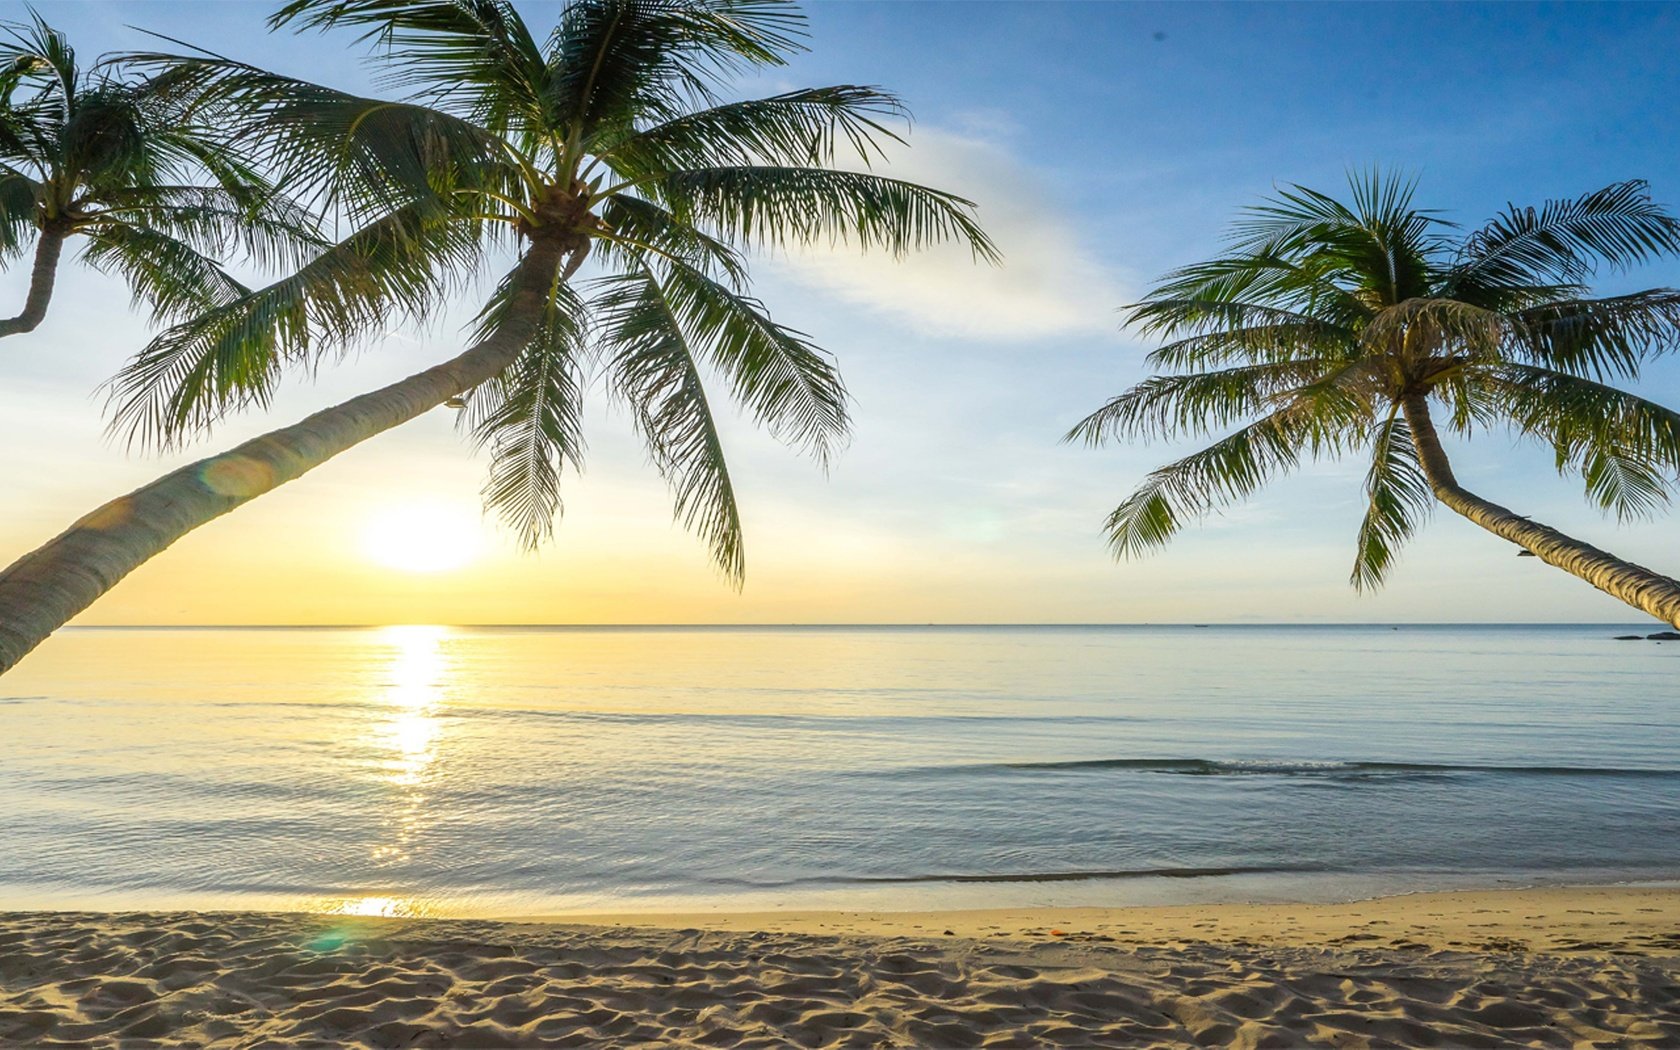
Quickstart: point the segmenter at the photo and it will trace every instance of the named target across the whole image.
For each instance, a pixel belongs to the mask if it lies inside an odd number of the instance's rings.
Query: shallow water
[[[1671,878],[1680,875],[1680,643],[1613,642],[1627,628],[1586,627],[665,628],[88,629],[65,632],[0,684],[0,907],[250,907],[463,914],[775,905],[902,907],[1334,896],[1504,882]]]

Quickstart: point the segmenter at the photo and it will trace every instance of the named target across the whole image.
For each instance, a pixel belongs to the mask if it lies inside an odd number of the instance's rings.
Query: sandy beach
[[[814,1046],[1680,1046],[1680,889],[1611,887],[1426,894],[1346,904],[880,913],[798,913],[596,916],[506,922],[247,913],[16,913],[0,916],[0,1040],[9,1045],[57,1046],[112,1041],[227,1046],[326,1044],[384,1048],[576,1045]]]

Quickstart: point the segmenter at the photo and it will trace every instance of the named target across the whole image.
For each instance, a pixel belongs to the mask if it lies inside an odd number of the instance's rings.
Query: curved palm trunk
[[[0,674],[11,668],[39,643],[135,569],[187,533],[323,463],[359,443],[411,419],[495,376],[510,364],[541,323],[565,248],[550,238],[534,241],[513,274],[509,309],[499,329],[450,361],[317,413],[293,425],[256,438],[222,454],[185,466],[90,513],[57,537],[0,572]],[[567,274],[581,261],[582,252],[574,252]]]
[[[32,270],[31,282],[23,311],[15,317],[0,321],[0,337],[33,331],[45,317],[55,287],[57,267],[67,235],[65,231],[48,228],[41,233]]]
[[[1680,628],[1680,581],[1625,561],[1469,492],[1458,484],[1429,415],[1425,395],[1413,395],[1401,402],[1424,472],[1438,501],[1487,530],[1526,549],[1545,562],[1577,576],[1615,598]]]

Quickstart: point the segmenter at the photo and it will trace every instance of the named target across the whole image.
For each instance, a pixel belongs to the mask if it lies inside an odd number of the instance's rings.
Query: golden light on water
[[[435,913],[435,909],[429,904],[417,898],[388,896],[364,896],[364,897],[330,898],[315,902],[308,910],[321,914],[372,917],[426,917]]]
[[[444,647],[450,633],[446,627],[427,625],[407,625],[382,628],[381,639],[387,643],[389,656],[378,681],[386,717],[372,728],[372,745],[383,754],[380,766],[396,793],[386,824],[391,837],[371,848],[371,858],[383,866],[408,860],[412,843],[429,826],[428,789],[432,781],[443,720],[438,715],[451,667]],[[416,914],[413,900],[370,896],[355,906],[372,910],[349,912],[355,914]],[[397,900],[405,910],[396,912],[380,910]]]
[[[383,509],[367,522],[362,535],[362,550],[370,560],[389,568],[411,573],[439,573],[461,568],[479,558],[483,551],[483,528],[478,515],[469,507],[446,503],[414,503]]]
[[[381,628],[376,635],[381,661],[366,682],[372,703],[362,729],[373,772],[383,784],[383,836],[367,848],[376,867],[395,866],[410,859],[413,842],[430,827],[429,790],[437,775],[438,748],[445,723],[439,713],[446,699],[452,668],[447,646],[451,633],[445,626],[404,625]],[[437,913],[435,904],[419,896],[386,894],[320,897],[304,902],[306,910],[322,914],[368,917],[421,917]],[[349,935],[342,929],[323,934],[314,947],[334,951]]]

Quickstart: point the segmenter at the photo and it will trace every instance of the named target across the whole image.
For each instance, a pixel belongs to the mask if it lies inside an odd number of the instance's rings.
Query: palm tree
[[[829,357],[803,335],[773,321],[749,289],[743,248],[839,240],[901,252],[953,236],[986,259],[994,253],[965,199],[877,174],[836,168],[843,152],[871,159],[902,106],[890,93],[849,84],[724,103],[717,94],[732,73],[781,63],[799,47],[803,17],[782,0],[572,0],[541,45],[507,0],[298,0],[280,9],[272,24],[362,29],[409,98],[396,102],[358,97],[211,56],[136,56],[174,87],[246,114],[238,136],[354,230],[294,274],[160,334],[115,383],[116,423],[142,441],[165,444],[201,429],[232,408],[265,401],[286,365],[311,365],[408,317],[423,316],[466,279],[493,246],[517,244],[518,261],[489,298],[461,356],[168,475],[97,510],[0,574],[0,672],[174,539],[367,439],[444,403],[466,404],[463,422],[491,452],[485,499],[533,545],[551,533],[563,467],[581,455],[580,376],[588,358],[605,372],[607,389],[628,404],[654,461],[673,487],[678,518],[702,534],[721,569],[737,583],[744,570],[741,523],[704,376],[720,373],[728,394],[777,435],[825,460],[848,430],[846,393]],[[601,274],[573,287],[586,256],[601,264]]]
[[[1680,414],[1611,385],[1637,376],[1646,357],[1680,345],[1680,292],[1665,287],[1595,298],[1586,283],[1599,265],[1618,270],[1680,250],[1680,222],[1652,201],[1643,182],[1624,182],[1537,209],[1511,207],[1470,234],[1412,204],[1413,184],[1377,174],[1353,180],[1349,203],[1297,185],[1254,208],[1235,226],[1231,253],[1170,273],[1128,316],[1140,331],[1170,340],[1148,357],[1160,373],[1115,397],[1067,435],[1096,445],[1111,439],[1168,438],[1233,429],[1211,445],[1151,473],[1105,522],[1116,555],[1136,555],[1166,543],[1182,525],[1242,498],[1303,461],[1363,449],[1371,458],[1351,583],[1362,590],[1381,585],[1397,553],[1437,501],[1525,551],[1664,621],[1680,626],[1680,582],[1625,561],[1474,494],[1457,481],[1436,424],[1465,439],[1477,428],[1504,427],[1552,448],[1560,471],[1580,474],[1590,501],[1626,520],[1664,508],[1680,462]]]
[[[82,71],[65,36],[37,18],[28,23],[0,25],[0,263],[19,256],[36,240],[31,282],[22,312],[0,322],[0,337],[33,331],[47,315],[63,247],[72,237],[86,239],[83,260],[94,268],[119,274],[159,321],[182,321],[234,300],[246,290],[214,261],[240,245],[260,260],[299,261],[301,251],[318,244],[307,213],[292,205],[243,160],[227,136],[207,123],[198,99],[155,80],[122,76],[114,63],[98,62],[91,71]]]

